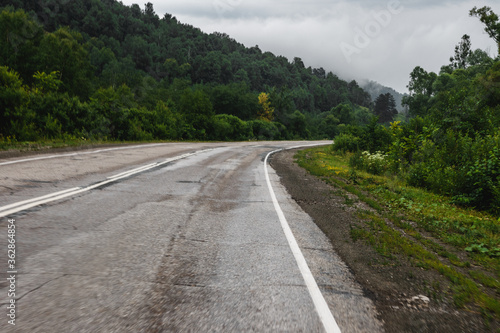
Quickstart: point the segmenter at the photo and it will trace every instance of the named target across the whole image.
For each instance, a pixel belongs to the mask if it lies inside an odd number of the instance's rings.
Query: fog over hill
[[[402,104],[402,100],[405,95],[397,91],[392,88],[388,87],[382,85],[377,82],[369,80],[366,80],[359,83],[364,90],[369,93],[373,101],[381,94],[385,94],[388,93],[392,94],[396,102],[396,106],[398,110],[398,112],[402,112],[403,108]]]

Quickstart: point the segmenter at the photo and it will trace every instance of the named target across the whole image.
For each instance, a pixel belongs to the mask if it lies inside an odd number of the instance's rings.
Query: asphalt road
[[[82,189],[63,198],[17,211],[3,210],[7,215],[0,218],[0,332],[323,332],[326,328],[287,239],[270,194],[264,168],[264,159],[270,151],[312,142],[250,142],[246,143],[194,144],[185,143],[153,145],[112,150],[42,155],[0,160],[0,217],[3,207],[72,188]],[[286,192],[272,168],[268,167],[269,179],[279,205],[331,314],[342,332],[376,332],[382,330],[372,303],[363,293],[351,274],[332,249],[329,241]],[[8,266],[9,219],[15,219],[15,274]],[[9,305],[15,299],[15,326],[9,324]],[[151,168],[131,175],[123,173],[145,165]],[[8,296],[13,287],[16,297]]]

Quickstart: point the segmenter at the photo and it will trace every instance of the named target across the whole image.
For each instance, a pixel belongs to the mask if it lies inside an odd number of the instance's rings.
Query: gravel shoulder
[[[295,149],[274,154],[271,160],[271,165],[276,171],[290,195],[315,222],[330,240],[334,249],[350,269],[363,289],[366,296],[372,299],[383,322],[386,332],[485,332],[494,331],[495,327],[487,326],[480,314],[463,310],[457,310],[446,293],[446,282],[438,273],[413,266],[404,258],[400,258],[398,265],[387,265],[386,260],[364,241],[352,241],[350,232],[351,228],[363,223],[355,214],[356,208],[345,204],[345,197],[339,196],[339,189],[324,182],[297,165],[294,161]],[[421,295],[428,298],[417,298]]]

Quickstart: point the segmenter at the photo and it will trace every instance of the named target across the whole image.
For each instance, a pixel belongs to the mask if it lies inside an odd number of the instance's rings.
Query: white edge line
[[[72,191],[74,191],[80,189],[80,187],[76,187],[74,188],[65,190],[49,194],[39,197],[22,201],[7,205],[0,208],[0,211],[2,211],[26,204],[36,201],[41,200],[59,195]]]
[[[159,163],[154,163],[143,166],[130,170],[129,170],[113,176],[107,177],[107,179],[110,179],[120,177],[127,174],[132,174],[148,169],[148,168],[156,166]]]
[[[189,157],[194,155],[213,150],[212,148],[185,154],[171,158],[159,163],[154,163],[122,173],[110,177],[106,180],[83,188],[82,187],[78,187],[66,190],[23,201],[0,207],[0,217],[3,217],[31,208],[47,203],[58,200],[81,193],[86,192],[91,190],[116,181],[148,170],[174,161]]]
[[[327,333],[341,333],[340,329],[336,322],[334,317],[328,306],[308,266],[306,261],[282,211],[279,204],[273,189],[268,172],[267,163],[269,156],[283,149],[279,149],[268,153],[264,161],[264,168],[266,180],[273,204],[279,218],[283,230],[287,239],[288,243],[295,258],[300,271],[302,275],[324,328]],[[288,148],[287,149],[301,148],[302,147],[317,146],[316,145],[299,146]]]
[[[44,200],[40,200],[40,198],[35,198],[39,200],[22,206],[17,207],[10,210],[0,212],[0,217],[4,217],[15,213],[24,210],[41,205],[47,203],[65,198],[85,191],[88,190],[85,188],[75,188],[75,190],[55,197],[51,197]]]

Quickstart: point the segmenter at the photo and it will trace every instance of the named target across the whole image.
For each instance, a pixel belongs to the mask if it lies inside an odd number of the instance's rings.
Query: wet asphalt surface
[[[0,219],[0,301],[4,314],[0,318],[0,332],[324,332],[323,327],[287,242],[272,203],[265,180],[263,158],[272,150],[301,143],[258,142],[225,144],[169,144],[37,160],[5,165],[1,163],[23,158],[0,159],[0,206],[78,186],[86,186],[115,174],[170,157],[209,148],[210,150],[75,196],[17,213]],[[309,266],[342,332],[374,332],[382,331],[373,304],[367,299],[347,268],[333,251],[330,243],[306,213],[290,198],[273,169],[269,169],[271,181],[278,200]],[[7,315],[7,223],[9,218],[16,220],[16,326],[9,325]]]

